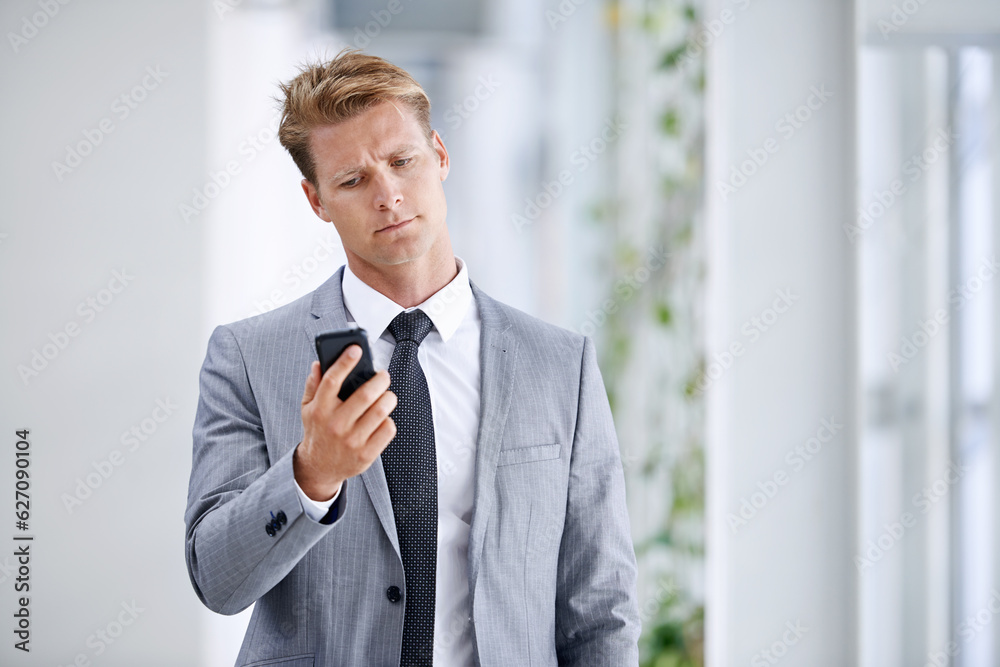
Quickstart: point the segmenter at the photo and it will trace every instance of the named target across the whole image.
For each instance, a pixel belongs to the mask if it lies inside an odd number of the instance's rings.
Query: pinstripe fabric
[[[193,461],[186,516],[186,561],[193,586],[200,599],[213,611],[233,615],[257,601],[236,665],[398,666],[404,607],[387,599],[388,586],[405,587],[388,488],[379,458],[362,476],[344,482],[339,519],[327,527],[305,517],[294,489],[291,454],[302,435],[300,401],[318,333],[346,325],[341,290],[342,268],[312,294],[269,313],[215,329],[201,373],[201,393],[193,433]],[[636,665],[639,624],[635,586],[635,570],[617,441],[592,342],[495,301],[472,285],[481,316],[482,403],[476,455],[475,504],[469,538],[469,582],[478,665]],[[289,522],[272,538],[265,531],[265,522],[282,510]]]

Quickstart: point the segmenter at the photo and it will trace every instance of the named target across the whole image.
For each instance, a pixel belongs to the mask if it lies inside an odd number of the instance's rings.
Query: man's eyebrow
[[[362,166],[352,166],[338,172],[328,179],[332,182],[339,181],[350,175],[355,174],[363,170]]]
[[[399,146],[384,154],[380,159],[388,159],[402,154],[416,152],[418,147],[414,144],[408,144]],[[336,182],[356,173],[363,171],[363,166],[351,166],[337,172],[328,179],[332,182]]]
[[[395,149],[387,154],[387,157],[391,157],[399,155],[405,153],[409,153],[417,151],[417,146],[413,144],[408,144],[406,145],[400,146]]]

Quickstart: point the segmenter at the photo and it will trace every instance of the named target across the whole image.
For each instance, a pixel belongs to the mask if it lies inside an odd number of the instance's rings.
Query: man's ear
[[[320,199],[318,189],[314,184],[307,179],[303,178],[301,184],[308,201],[314,212],[318,217],[326,222],[332,222],[332,220],[326,211]]]
[[[445,181],[450,170],[450,161],[448,152],[444,144],[442,139],[435,129],[432,132],[432,145],[439,159],[440,180]]]

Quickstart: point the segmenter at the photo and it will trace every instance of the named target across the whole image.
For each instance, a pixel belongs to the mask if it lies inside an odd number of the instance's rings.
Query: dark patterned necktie
[[[388,327],[397,342],[389,364],[390,388],[399,400],[391,415],[397,429],[396,434],[381,456],[392,504],[406,584],[404,625],[400,666],[404,667],[431,666],[433,656],[437,535],[437,473],[434,428],[428,386],[417,356],[418,346],[434,326],[421,309],[398,314]]]

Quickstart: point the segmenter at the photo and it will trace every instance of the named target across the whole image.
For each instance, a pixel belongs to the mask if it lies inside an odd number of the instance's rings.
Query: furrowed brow
[[[360,166],[352,166],[338,172],[328,179],[332,182],[339,182],[351,175],[356,174],[362,171],[364,169]]]
[[[397,147],[391,151],[387,152],[383,158],[386,159],[409,153],[413,153],[417,151],[417,146],[410,144]]]
[[[329,179],[331,182],[338,183],[348,177],[364,171],[364,166],[351,166],[337,172]],[[382,159],[389,159],[404,154],[418,152],[418,147],[412,143],[407,145],[399,146],[387,152],[383,155]]]

